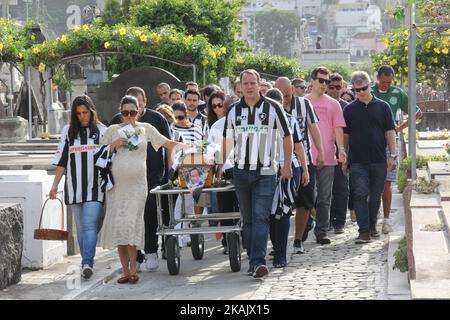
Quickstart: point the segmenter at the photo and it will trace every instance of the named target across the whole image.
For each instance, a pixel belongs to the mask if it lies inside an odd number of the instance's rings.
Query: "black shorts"
[[[315,207],[316,195],[315,191],[316,177],[316,172],[315,167],[311,164],[309,165],[308,166],[308,170],[310,177],[310,181],[308,185],[304,187],[303,185],[300,190],[300,191],[297,196],[295,202],[295,206],[296,208],[301,207],[306,208],[304,209],[309,210]]]

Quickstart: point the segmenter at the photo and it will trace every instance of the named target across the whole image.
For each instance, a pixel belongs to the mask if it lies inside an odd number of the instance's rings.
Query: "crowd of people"
[[[218,85],[210,85],[200,90],[196,82],[187,82],[185,88],[172,88],[166,83],[161,83],[155,88],[161,101],[149,107],[144,89],[130,86],[119,104],[119,111],[106,126],[99,121],[94,104],[88,96],[78,96],[72,103],[70,124],[63,128],[60,142],[54,161],[56,173],[49,196],[55,198],[60,180],[65,175],[65,203],[70,206],[75,219],[78,242],[82,258],[82,275],[86,280],[92,276],[98,231],[101,227],[100,243],[106,249],[118,248],[123,273],[117,283],[137,283],[141,264],[149,271],[156,271],[159,265],[156,197],[149,190],[168,181],[168,170],[173,166],[175,152],[203,139],[222,147],[216,158],[216,179],[232,179],[236,191],[203,195],[190,201],[193,213],[241,211],[243,245],[249,258],[248,274],[256,278],[265,277],[269,272],[266,260],[268,238],[272,243],[273,268],[284,268],[287,264],[287,251],[291,217],[294,213],[294,254],[306,254],[304,243],[311,229],[318,244],[330,245],[329,233],[344,234],[348,209],[352,220],[357,222],[360,232],[354,243],[365,243],[380,236],[376,226],[382,198],[384,214],[382,233],[390,233],[389,215],[392,195],[391,184],[395,180],[397,160],[396,133],[407,126],[401,119],[401,112],[407,113],[407,96],[401,88],[392,85],[394,73],[391,67],[385,65],[379,69],[375,86],[368,74],[362,71],[354,72],[348,86],[341,76],[321,66],[312,71],[310,81],[280,77],[273,82],[262,80],[258,72],[252,69],[244,70],[233,84],[233,93],[227,96]],[[164,224],[168,223],[168,198],[162,197]],[[223,252],[228,253],[225,234],[222,238]],[[134,142],[123,132],[131,128]],[[103,202],[105,207],[105,219],[100,224]],[[161,257],[165,257],[164,242],[162,238]],[[236,222],[229,220],[219,221],[223,225]],[[419,109],[415,117],[422,116]]]

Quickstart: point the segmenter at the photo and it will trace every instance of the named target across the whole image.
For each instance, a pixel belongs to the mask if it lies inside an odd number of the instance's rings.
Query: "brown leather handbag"
[[[41,240],[67,240],[68,238],[68,233],[64,228],[64,206],[62,202],[59,198],[55,198],[57,199],[61,205],[61,229],[47,229],[41,228],[42,219],[44,210],[47,203],[50,199],[49,197],[44,203],[44,204],[41,210],[39,225],[38,229],[34,229],[34,239]]]

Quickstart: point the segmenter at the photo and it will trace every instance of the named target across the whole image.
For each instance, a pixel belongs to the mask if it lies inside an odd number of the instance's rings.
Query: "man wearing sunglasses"
[[[339,162],[345,162],[347,157],[343,143],[343,130],[345,123],[342,110],[339,104],[336,100],[325,94],[327,87],[330,83],[330,71],[324,67],[317,67],[312,71],[311,76],[312,92],[305,97],[312,102],[319,119],[318,126],[321,134],[324,156],[324,164],[316,162],[318,151],[315,145],[312,146],[313,161],[316,171],[316,185],[317,189],[316,210],[316,225],[314,231],[317,242],[323,245],[332,243],[327,234],[329,228],[331,200],[335,167],[338,163],[336,156],[337,152]],[[336,152],[336,144],[338,148]]]
[[[291,82],[293,89],[293,95],[296,96],[302,97],[306,94],[306,90],[307,86],[305,80],[297,78],[296,78],[291,81]]]
[[[145,262],[146,269],[150,271],[156,271],[159,267],[157,251],[158,251],[158,237],[156,233],[158,225],[157,218],[157,213],[156,196],[149,193],[146,203],[144,212],[145,234],[145,257],[139,250],[137,255],[138,271],[141,263]],[[147,146],[147,182],[149,190],[157,186],[167,182],[168,167],[171,163],[171,156],[169,152],[165,152],[163,147],[156,152],[150,142]],[[138,121],[148,123],[155,127],[157,131],[167,138],[171,139],[169,126],[167,121],[159,112],[152,110],[146,108],[147,100],[145,92],[141,87],[131,87],[126,91],[126,95],[130,95],[137,98],[139,105],[137,112],[138,116]],[[110,122],[110,125],[123,123],[123,116],[128,116],[135,117],[134,110],[130,112],[120,113],[116,114]],[[168,212],[168,197],[162,197],[162,204],[164,212]],[[164,223],[168,223],[168,215],[163,217],[167,219]],[[161,250],[164,257],[164,245]]]
[[[348,176],[343,174],[340,162],[335,168],[334,173],[331,208],[330,209],[330,229],[334,228],[335,234],[339,234],[344,233],[344,228],[346,220],[346,216],[349,193]],[[327,87],[326,93],[340,104],[342,111],[348,104],[346,101],[340,98],[341,91],[343,87],[343,79],[341,75],[337,73],[330,74],[330,83]],[[338,151],[337,145],[336,147]],[[338,154],[336,154],[337,158]]]
[[[372,88],[373,95],[382,100],[388,103],[395,118],[394,119],[396,126],[395,131],[399,132],[408,126],[408,121],[401,122],[401,113],[408,114],[408,96],[402,88],[392,85],[394,78],[394,69],[390,66],[386,65],[380,67],[377,74],[377,83]],[[383,203],[383,210],[384,216],[382,228],[383,234],[386,234],[393,231],[393,230],[389,222],[389,217],[391,208],[392,196],[391,183],[396,181],[397,170],[393,170],[387,173],[382,199]],[[422,113],[417,105],[415,118],[419,120],[422,116]]]
[[[397,156],[395,138],[395,127],[391,110],[387,103],[375,97],[371,92],[369,75],[363,71],[355,71],[352,76],[352,85],[357,98],[344,109],[344,118],[347,125],[344,129],[344,140],[345,146],[349,153],[350,178],[353,197],[353,203],[359,228],[359,236],[354,243],[358,244],[368,243],[372,238],[378,238],[379,234],[376,229],[377,217],[387,172],[395,169]],[[348,173],[347,163],[343,163],[343,170]],[[386,146],[390,156],[386,160]]]

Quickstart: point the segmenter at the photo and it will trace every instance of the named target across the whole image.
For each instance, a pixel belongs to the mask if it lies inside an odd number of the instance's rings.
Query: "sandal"
[[[128,283],[129,281],[129,276],[124,276],[120,277],[117,281],[117,283],[122,284]]]
[[[134,284],[138,282],[139,280],[139,276],[136,274],[132,275],[129,275],[128,277],[128,281],[130,284]]]

